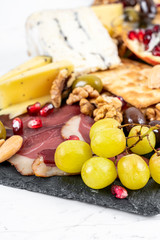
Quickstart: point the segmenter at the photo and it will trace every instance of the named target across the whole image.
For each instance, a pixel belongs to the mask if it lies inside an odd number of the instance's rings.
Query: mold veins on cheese
[[[33,56],[40,55],[44,55],[53,57],[53,61],[65,60],[63,59],[70,60],[74,64],[76,72],[94,72],[98,70],[102,70],[115,67],[120,64],[120,59],[119,59],[116,45],[111,38],[108,33],[106,29],[104,28],[91,8],[79,8],[81,9],[63,10],[52,10],[44,11],[32,14],[28,19],[26,23],[26,27],[28,50],[29,54]]]

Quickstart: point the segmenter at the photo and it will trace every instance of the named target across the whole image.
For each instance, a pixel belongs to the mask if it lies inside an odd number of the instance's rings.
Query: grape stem
[[[136,136],[126,137],[127,139],[135,137],[138,137],[139,138],[134,144],[129,147],[126,147],[126,153],[128,153],[128,149],[129,150],[137,145],[139,141],[140,143],[141,139],[142,141],[144,137],[147,137],[147,139],[149,143],[149,144],[154,151],[155,153],[156,151],[157,155],[160,155],[160,154],[152,145],[150,141],[149,136],[150,132],[152,132],[152,131],[160,129],[160,125],[157,124],[157,125],[151,127],[150,125],[141,125],[140,131],[136,133],[138,134]],[[149,126],[150,127],[148,131],[145,133],[141,135],[141,131],[143,126]],[[122,127],[137,125],[140,125],[138,124],[126,124],[121,126]]]
[[[160,156],[160,152],[155,149],[152,145],[149,138],[149,135],[147,135],[147,139],[151,148],[152,148],[155,153],[156,151],[157,156]]]

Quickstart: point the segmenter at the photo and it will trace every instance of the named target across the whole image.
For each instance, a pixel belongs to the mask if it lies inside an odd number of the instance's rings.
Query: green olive
[[[139,15],[137,11],[135,11],[135,9],[131,7],[126,7],[124,11],[124,14],[127,21],[132,22],[138,22],[139,20]]]
[[[0,139],[6,139],[6,130],[2,122],[0,120]]]
[[[79,77],[73,82],[72,89],[79,87],[82,87],[86,85],[90,85],[99,92],[101,92],[103,87],[103,85],[101,79],[95,75],[91,75],[91,74],[89,75],[84,75],[80,77]]]

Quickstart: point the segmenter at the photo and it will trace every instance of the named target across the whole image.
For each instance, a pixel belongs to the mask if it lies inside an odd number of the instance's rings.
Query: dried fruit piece
[[[72,135],[66,140],[80,140],[78,136],[74,135]]]
[[[118,185],[112,185],[111,189],[111,193],[114,195],[115,195],[116,198],[123,199],[127,197],[128,195],[128,193],[126,189]]]
[[[42,122],[40,118],[35,118],[37,119],[33,119],[28,122],[28,126],[29,128],[34,129],[41,128],[42,126]]]
[[[13,133],[18,135],[22,134],[23,130],[23,123],[21,119],[20,118],[17,118],[13,119],[12,123]]]
[[[36,104],[30,105],[27,107],[27,111],[29,115],[33,116],[38,114],[41,108],[41,104],[38,102],[34,103]]]
[[[52,113],[54,109],[54,107],[52,103],[49,103],[47,104],[43,107],[42,108],[40,111],[40,115],[44,117],[45,117]]]

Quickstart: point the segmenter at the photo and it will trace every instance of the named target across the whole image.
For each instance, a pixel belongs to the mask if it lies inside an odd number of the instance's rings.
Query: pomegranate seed
[[[153,31],[150,29],[146,29],[145,32],[146,35],[152,35]]]
[[[133,31],[130,31],[128,34],[128,38],[131,40],[133,40],[137,39],[137,32]]]
[[[33,119],[28,122],[28,126],[29,128],[34,129],[41,128],[42,126],[42,122],[40,118],[35,118],[37,119]]]
[[[153,28],[153,32],[156,33],[160,32],[160,25],[155,25]]]
[[[41,108],[41,104],[38,102],[34,103],[36,104],[30,105],[28,106],[27,109],[28,114],[32,116],[33,115],[37,115],[39,112]]]
[[[78,136],[74,135],[73,135],[69,136],[70,137],[66,140],[80,140]]]
[[[40,115],[44,117],[45,117],[52,113],[54,109],[54,107],[52,103],[49,103],[45,105],[40,111]]]
[[[153,56],[160,56],[160,46],[158,44],[157,47],[156,45],[152,51]]]
[[[151,39],[151,35],[147,35],[145,34],[143,38],[143,43],[146,45],[148,45]]]
[[[137,35],[139,42],[143,42],[144,35],[144,31],[142,30],[140,30],[137,34]]]
[[[14,118],[12,122],[13,132],[14,134],[18,134],[18,135],[23,133],[23,123],[21,119],[19,118],[15,118],[15,120]]]
[[[152,37],[152,33],[153,33],[151,29],[147,29],[145,32],[143,39],[143,43],[146,45],[148,45]]]
[[[123,199],[127,197],[128,195],[128,193],[126,189],[120,186],[116,185],[112,185],[111,190],[111,192],[114,196],[115,195],[116,198]]]

